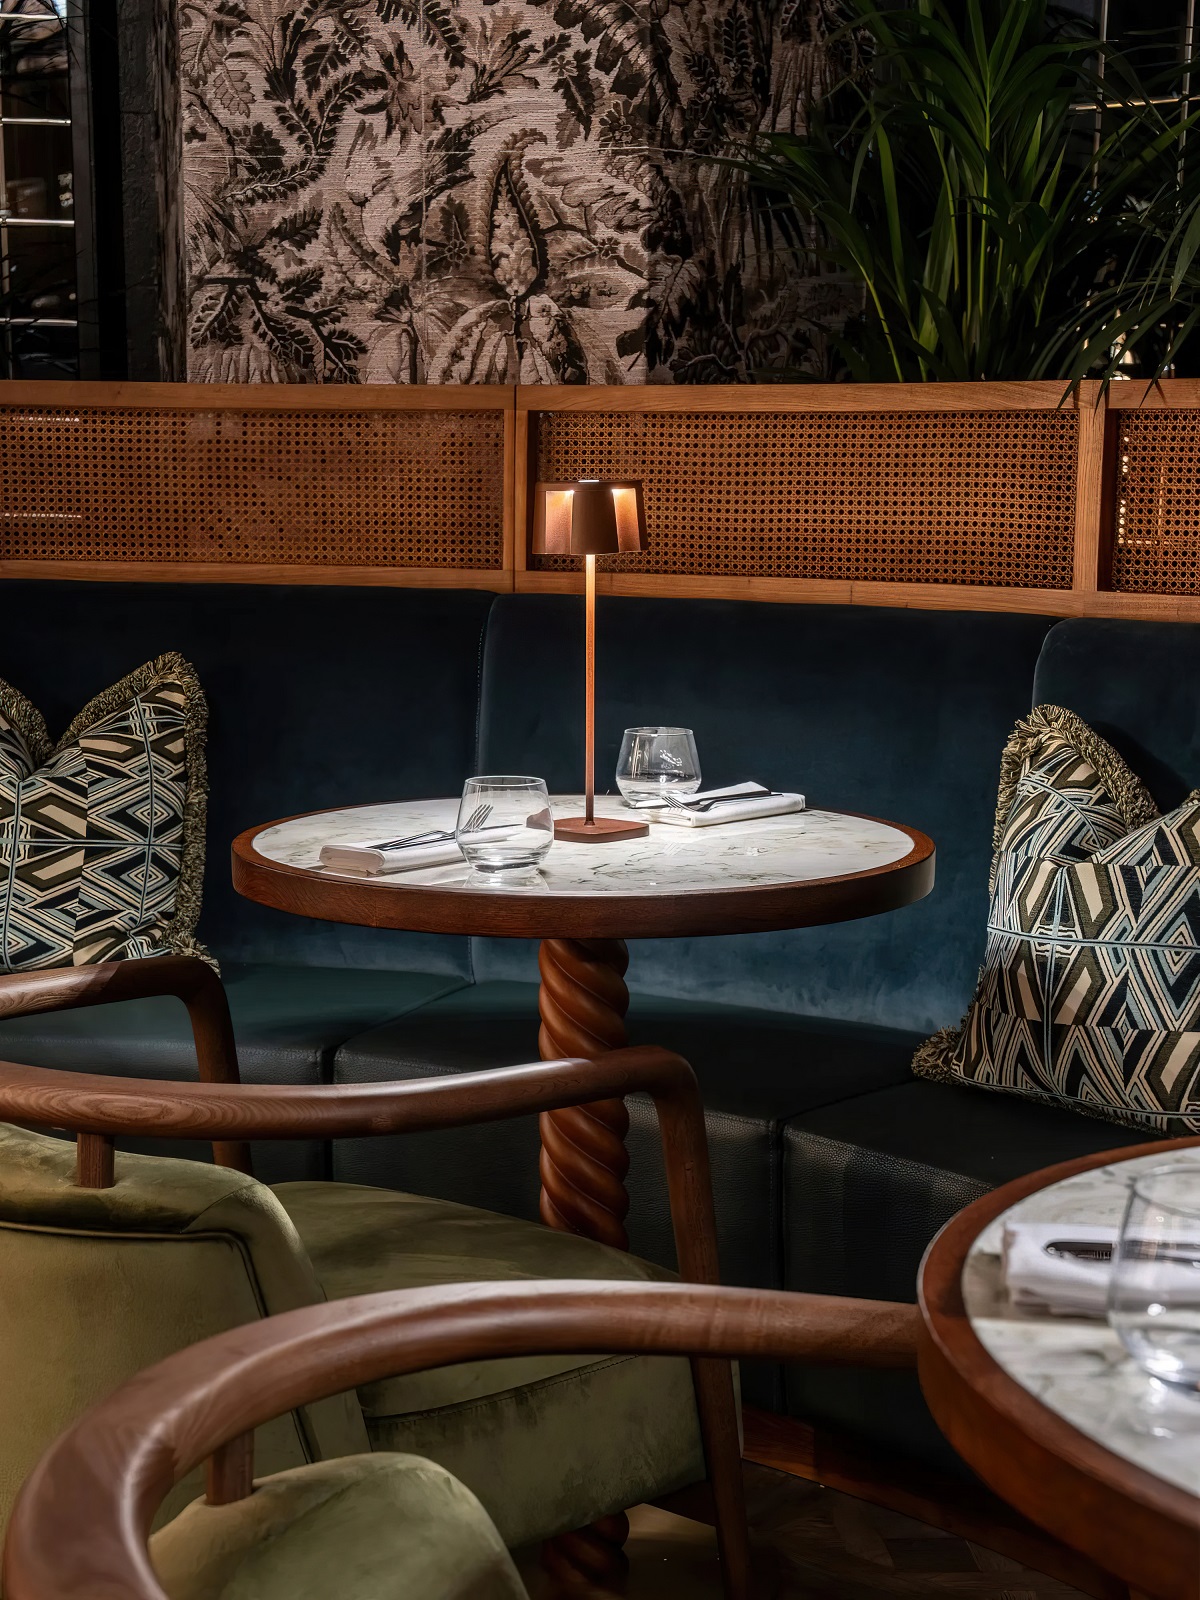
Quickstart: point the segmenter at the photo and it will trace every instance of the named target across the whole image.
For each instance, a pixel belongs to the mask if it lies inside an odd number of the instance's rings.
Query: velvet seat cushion
[[[478,1495],[509,1547],[547,1536],[700,1479],[705,1471],[689,1364],[683,1359],[598,1356],[594,1358],[533,1356],[461,1365],[365,1385],[358,1395],[374,1449],[409,1452],[438,1461]],[[274,1191],[294,1223],[328,1299],[393,1289],[468,1281],[531,1281],[541,1278],[663,1280],[671,1274],[631,1255],[535,1224],[396,1191],[341,1184],[282,1184]]]
[[[320,1302],[321,1289],[289,1218],[269,1189],[246,1175],[205,1163],[118,1153],[112,1188],[83,1188],[76,1183],[74,1146],[67,1141],[0,1123],[0,1413],[0,1528],[16,1493],[40,1455],[85,1409],[144,1367],[206,1337],[265,1316]],[[359,1453],[370,1447],[360,1410],[351,1397],[337,1396],[268,1422],[257,1434],[256,1457],[264,1474],[330,1456]],[[165,1508],[168,1515],[199,1492],[197,1483],[176,1486]]]
[[[496,1529],[474,1495],[436,1464],[415,1457],[377,1453],[344,1457],[283,1472],[256,1483],[254,1495],[220,1507],[196,1500],[150,1540],[151,1561],[170,1600],[345,1600],[528,1600],[527,1592]]]

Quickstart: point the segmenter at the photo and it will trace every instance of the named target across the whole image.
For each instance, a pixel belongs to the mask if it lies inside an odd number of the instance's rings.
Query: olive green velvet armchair
[[[654,1096],[660,1116],[681,1275],[697,1282],[716,1281],[716,1245],[702,1107],[691,1069],[662,1050],[622,1050],[594,1061],[548,1062],[436,1080],[330,1087],[241,1085],[224,991],[203,962],[165,957],[0,978],[0,1015],[167,993],[183,999],[192,1017],[201,1081],[186,1083],[103,1077],[0,1063],[0,1464],[0,1515],[6,1516],[21,1482],[47,1444],[89,1405],[140,1369],[199,1340],[271,1315],[363,1293],[477,1280],[524,1282],[544,1278],[656,1281],[672,1276],[637,1258],[564,1232],[437,1200],[329,1181],[260,1185],[248,1171],[250,1139],[341,1138],[487,1121],[642,1091]],[[258,1464],[269,1475],[373,1452],[406,1453],[435,1462],[480,1499],[506,1547],[566,1534],[556,1547],[569,1573],[589,1561],[588,1525],[708,1476],[726,1544],[745,1546],[737,1415],[729,1363],[542,1352],[378,1376],[266,1420],[257,1440]],[[113,1152],[119,1136],[213,1140],[217,1164]],[[601,1529],[599,1566],[620,1538]],[[76,1133],[72,1145],[35,1127]],[[196,1491],[185,1484],[165,1512]]]
[[[481,1501],[441,1467],[405,1453],[361,1455],[268,1475],[255,1469],[252,1431],[285,1411],[316,1404],[353,1381],[359,1388],[449,1362],[471,1365],[486,1359],[574,1358],[600,1348],[640,1361],[688,1352],[713,1357],[749,1354],[825,1365],[915,1366],[918,1313],[914,1306],[680,1284],[625,1282],[462,1285],[379,1294],[299,1310],[223,1334],[173,1356],[126,1384],[78,1422],[42,1459],[21,1494],[5,1546],[4,1575],[8,1600],[67,1600],[101,1594],[128,1600],[481,1600],[527,1600],[526,1589]],[[209,1492],[148,1539],[152,1517],[173,1484],[207,1455]],[[751,1592],[746,1567],[727,1591]]]

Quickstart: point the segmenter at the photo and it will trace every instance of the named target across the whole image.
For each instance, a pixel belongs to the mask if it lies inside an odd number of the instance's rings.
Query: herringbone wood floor
[[[1080,1600],[1079,1593],[1056,1580],[1025,1569],[1019,1563],[905,1517],[769,1469],[748,1468],[749,1509],[758,1565],[761,1600],[873,1600],[877,1597],[968,1597],[972,1600]],[[708,1528],[651,1507],[640,1507],[631,1514],[629,1600],[722,1600],[713,1535]],[[551,1589],[532,1556],[520,1563],[532,1600],[549,1600]]]

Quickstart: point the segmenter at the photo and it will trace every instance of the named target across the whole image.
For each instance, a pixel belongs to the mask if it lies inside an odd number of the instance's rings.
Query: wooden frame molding
[[[706,386],[323,386],[9,382],[0,384],[0,578],[386,585],[546,593],[579,593],[583,573],[530,553],[531,491],[540,471],[568,477],[617,472],[648,482],[649,559],[614,558],[597,573],[599,594],[1028,612],[1045,615],[1200,620],[1200,380],[1124,381],[1067,392],[1061,382]]]

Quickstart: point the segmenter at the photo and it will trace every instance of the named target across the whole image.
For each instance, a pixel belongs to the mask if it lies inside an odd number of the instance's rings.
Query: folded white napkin
[[[442,842],[383,850],[367,845],[329,845],[322,847],[319,858],[321,865],[335,872],[365,875],[375,875],[461,862],[463,858],[455,839]]]
[[[1071,1223],[1012,1222],[1005,1226],[1002,1246],[1004,1275],[1011,1302],[1019,1308],[1044,1310],[1057,1315],[1103,1318],[1106,1314],[1112,1262],[1082,1260],[1061,1250],[1051,1253],[1046,1247],[1052,1244],[1105,1246],[1111,1252],[1117,1241],[1117,1227]],[[1177,1287],[1180,1296],[1195,1297],[1200,1271],[1185,1258],[1196,1247],[1183,1243],[1174,1247],[1185,1259],[1156,1261],[1153,1270],[1155,1283],[1168,1288]],[[1149,1243],[1143,1247],[1151,1255],[1155,1248]]]
[[[1116,1227],[1062,1222],[1045,1223],[1016,1221],[1005,1225],[1003,1237],[1003,1274],[1012,1305],[1024,1309],[1038,1309],[1059,1315],[1105,1317],[1111,1266],[1109,1261],[1086,1261],[1067,1255],[1047,1253],[1046,1245],[1058,1242],[1114,1247],[1117,1236]]]
[[[755,796],[754,791],[763,787],[751,781],[723,788],[698,792],[683,798],[690,802],[746,793],[744,800],[728,800],[707,810],[683,810],[668,806],[653,811],[647,816],[648,821],[686,827],[704,827],[733,822],[783,815],[804,810],[806,802],[803,795],[791,792]]]

